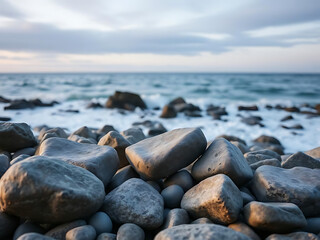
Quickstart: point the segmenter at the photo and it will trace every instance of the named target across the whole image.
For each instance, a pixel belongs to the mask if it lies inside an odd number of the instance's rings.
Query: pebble
[[[112,230],[113,225],[111,220],[109,216],[106,213],[102,212],[97,212],[89,218],[88,223],[89,225],[93,226],[95,230],[97,235],[101,234],[102,233],[110,233]]]
[[[170,209],[179,207],[180,205],[181,200],[184,194],[184,192],[182,188],[178,185],[171,185],[162,190],[161,195],[163,197],[164,201],[164,205]]]
[[[66,240],[95,240],[96,236],[96,232],[94,228],[92,226],[88,225],[84,225],[84,226],[77,227],[72,229],[67,232],[66,236]]]
[[[135,224],[131,223],[127,223],[122,225],[121,225],[117,233],[117,240],[133,240],[131,239],[140,240],[144,240],[145,238],[145,234],[142,228]]]

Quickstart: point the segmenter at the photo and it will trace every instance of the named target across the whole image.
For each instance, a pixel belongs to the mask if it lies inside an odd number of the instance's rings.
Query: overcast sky
[[[189,0],[41,0],[0,0],[0,72],[72,72],[145,71],[167,72],[171,71],[204,72],[320,72],[320,0],[314,0]]]

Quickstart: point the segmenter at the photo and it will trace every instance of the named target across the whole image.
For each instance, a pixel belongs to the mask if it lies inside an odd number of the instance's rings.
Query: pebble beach
[[[153,239],[157,240],[208,239],[268,239],[320,239],[320,101],[310,90],[308,96],[299,96],[304,90],[292,97],[289,92],[275,93],[261,93],[244,99],[246,92],[240,92],[239,100],[215,95],[213,91],[225,85],[204,86],[200,93],[187,94],[186,89],[167,90],[154,86],[147,95],[147,85],[135,86],[136,82],[127,82],[130,87],[112,86],[106,96],[95,95],[85,99],[54,98],[42,94],[44,90],[24,91],[32,81],[39,88],[38,81],[50,81],[51,76],[25,77],[27,86],[16,87],[16,93],[10,94],[9,90],[17,76],[1,75],[0,124],[0,239],[39,240],[65,239],[70,240]],[[97,86],[86,86],[87,91],[84,95],[96,94]],[[198,76],[200,83],[210,82],[210,76]],[[314,76],[303,76],[311,85]],[[69,94],[73,87],[66,87],[64,96]],[[288,75],[273,77],[287,79]],[[11,77],[13,81],[3,80]]]

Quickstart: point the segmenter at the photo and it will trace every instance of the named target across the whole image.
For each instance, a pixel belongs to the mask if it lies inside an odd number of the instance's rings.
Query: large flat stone
[[[261,166],[256,171],[250,186],[252,191],[258,200],[264,202],[289,202],[296,204],[303,212],[305,216],[316,216],[320,214],[320,169],[312,169],[301,167],[297,167],[290,169],[286,169],[270,166]]]
[[[102,204],[105,195],[103,183],[95,176],[91,173],[81,168],[56,159],[39,156],[35,156],[20,162],[19,162],[10,167],[0,180],[0,205],[1,211],[37,222],[44,223],[61,223],[88,216],[98,210]]]
[[[214,224],[185,224],[166,229],[160,232],[156,235],[155,240],[184,240],[188,239],[197,240],[203,240],[207,239],[214,240],[250,240],[250,238],[243,234],[226,227]]]
[[[117,223],[121,224],[128,223],[133,223],[138,225],[143,228],[154,229],[158,227],[162,224],[163,220],[163,216],[164,204],[162,196],[151,186],[147,183],[140,179],[136,178],[131,178],[109,193],[106,197],[103,205],[102,210],[108,214],[111,219]]]
[[[154,180],[164,178],[169,176],[176,172],[180,169],[187,166],[199,157],[204,151],[207,144],[205,136],[199,128],[184,128],[173,130],[160,135],[143,140],[126,148],[126,154],[129,161],[138,173],[144,178],[148,180]]]
[[[114,149],[108,146],[100,146],[93,144],[84,144],[75,142],[62,138],[53,137],[45,140],[41,144],[38,150],[38,155],[52,157],[86,169],[94,174],[103,182],[105,186],[109,183],[111,179],[117,170],[119,165],[119,161],[117,153]]]
[[[208,148],[201,157],[201,158],[196,161],[192,168],[192,175],[196,180],[200,181],[208,177],[218,174],[224,174],[228,176],[232,179],[235,184],[239,185],[243,185],[251,179],[253,175],[252,171],[248,163],[239,149],[224,138],[218,138],[212,142]]]
[[[244,206],[244,215],[247,223],[251,226],[258,229],[266,231],[273,232],[281,233],[290,232],[298,228],[306,227],[307,223],[306,220],[302,212],[297,205],[290,203],[278,203],[274,202],[270,203],[265,203],[253,201]]]
[[[38,144],[31,130],[30,126],[25,123],[0,123],[0,150],[11,152],[14,152],[21,149],[34,146]]]
[[[224,224],[228,224],[232,223],[236,221],[243,205],[243,201],[240,190],[236,186],[228,176],[221,174],[219,174],[212,177],[205,179],[185,193],[181,202],[181,208],[185,209],[193,218],[198,218],[205,217],[211,220],[216,223]]]

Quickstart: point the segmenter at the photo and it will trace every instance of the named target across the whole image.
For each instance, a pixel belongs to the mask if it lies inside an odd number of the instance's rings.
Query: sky
[[[320,72],[320,0],[314,0],[240,0],[106,0],[0,0],[0,72],[200,72],[296,72],[311,73]]]

